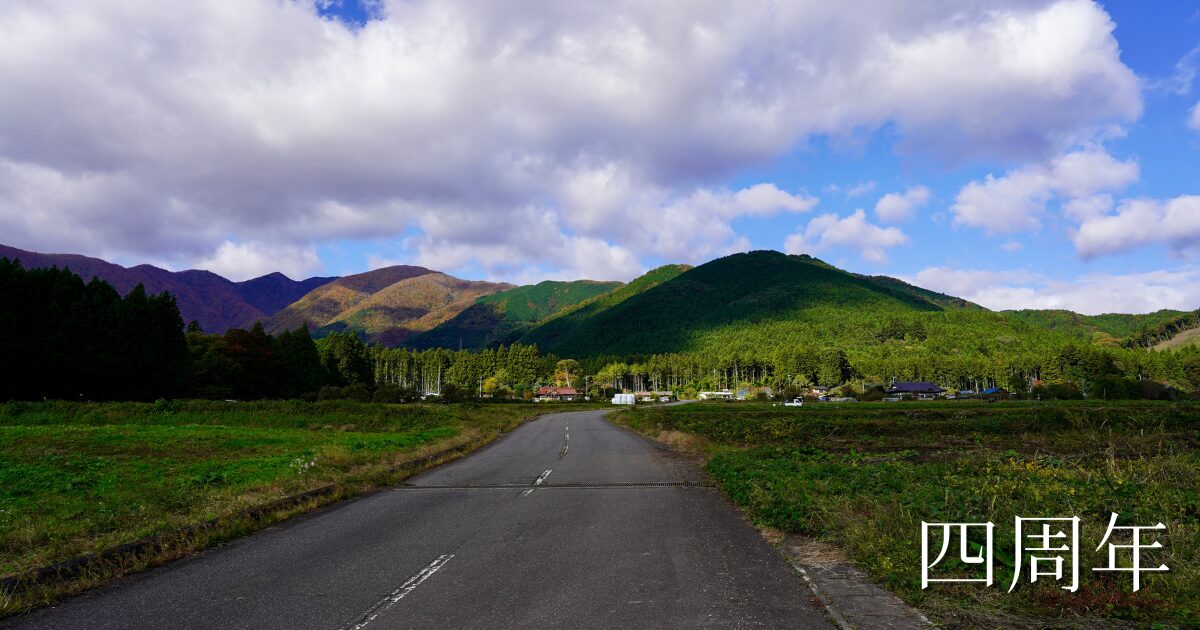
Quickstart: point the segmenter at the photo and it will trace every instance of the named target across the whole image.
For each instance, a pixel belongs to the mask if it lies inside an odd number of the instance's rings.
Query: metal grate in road
[[[588,489],[611,488],[647,488],[670,487],[696,487],[706,485],[692,481],[665,481],[663,482],[630,482],[576,483],[544,483],[535,487],[539,489]],[[533,487],[527,484],[470,484],[428,485],[402,484],[397,488],[414,490],[425,489],[497,489],[501,490],[526,489]]]

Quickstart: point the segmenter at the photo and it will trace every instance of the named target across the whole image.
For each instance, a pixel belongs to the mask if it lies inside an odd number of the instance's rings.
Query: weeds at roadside
[[[673,441],[704,443],[708,474],[761,525],[833,543],[863,570],[945,627],[1163,625],[1167,627],[1200,625],[1200,406],[1193,403],[1015,404],[969,406],[935,402],[927,405],[835,405],[792,411],[761,405],[692,405],[622,411],[614,418],[650,436],[669,435]],[[1006,592],[1013,569],[1013,517],[1081,516],[1081,589],[1075,594],[1045,584]],[[997,585],[990,588],[954,584],[920,590],[920,522],[996,522]],[[1125,524],[1167,523],[1161,554],[1145,561],[1167,563],[1171,573],[1144,576],[1143,590],[1133,595],[1130,583],[1089,570],[1106,562],[1096,551],[1111,512],[1119,512]]]

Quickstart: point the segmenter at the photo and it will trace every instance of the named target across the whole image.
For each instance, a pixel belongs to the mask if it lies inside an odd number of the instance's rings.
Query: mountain
[[[663,283],[673,279],[691,268],[685,265],[677,265],[671,264],[653,269],[625,285],[570,307],[565,308],[543,321],[520,338],[521,343],[539,344],[543,350],[560,343],[574,335],[577,330],[599,315],[609,311],[626,301],[654,288]]]
[[[810,256],[791,256],[771,251],[757,251],[724,257],[694,268],[668,267],[657,269],[621,288],[565,311],[530,330],[520,341],[563,356],[591,356],[599,354],[635,354],[700,350],[726,351],[739,348],[768,348],[792,341],[831,346],[853,339],[856,345],[921,334],[926,324],[921,314],[956,311],[992,314],[966,301],[921,289],[891,278],[869,277],[845,272]]]
[[[569,281],[546,281],[533,285],[522,286],[479,298],[473,304],[444,323],[407,341],[404,345],[415,348],[445,347],[478,349],[512,342],[535,324],[563,309],[623,286],[621,282],[601,282],[588,280]]]
[[[299,281],[294,281],[278,271],[270,274],[235,284],[239,295],[250,304],[269,317],[313,290],[338,278],[335,277],[314,277]]]
[[[398,345],[413,335],[427,331],[455,317],[482,297],[513,288],[510,284],[464,280],[420,267],[396,266],[338,279],[311,292],[281,311],[268,322],[267,330],[278,331],[306,324],[314,330],[314,335],[321,336],[331,331],[353,331],[372,341],[388,345]]]
[[[936,292],[909,284],[893,277],[885,276],[869,276],[852,274],[882,287],[918,298],[932,303],[947,309],[965,309],[986,310],[980,306],[964,299]]]
[[[1168,325],[1186,315],[1183,311],[1163,310],[1145,314],[1104,314],[1092,316],[1084,315],[1065,310],[1052,310],[1024,309],[1004,312],[1009,316],[1039,327],[1069,335],[1083,341],[1089,341],[1105,345],[1118,345],[1146,330]],[[1152,342],[1169,339],[1172,334],[1166,334]],[[1143,340],[1138,346],[1147,345]]]
[[[363,273],[341,277],[314,289],[274,314],[266,324],[267,331],[276,333],[306,325],[314,329],[333,323],[340,314],[349,310],[375,293],[399,281],[435,272],[425,268],[404,265],[383,268]]]
[[[97,277],[107,282],[123,295],[140,283],[151,293],[169,292],[174,295],[185,323],[196,319],[207,332],[222,333],[230,328],[251,326],[255,321],[265,320],[285,305],[334,278],[315,277],[296,282],[278,272],[243,282],[233,282],[212,272],[197,270],[173,272],[146,264],[128,268],[95,258],[71,254],[43,254],[0,245],[0,256],[19,260],[26,268],[66,267],[87,281]]]

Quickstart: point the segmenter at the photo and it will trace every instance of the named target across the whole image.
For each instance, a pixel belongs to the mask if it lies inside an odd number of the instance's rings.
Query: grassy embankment
[[[817,405],[794,409],[758,404],[702,404],[624,411],[616,418],[645,433],[667,439],[676,431],[696,437],[710,475],[759,523],[835,543],[858,566],[945,627],[996,627],[1034,621],[1088,625],[1103,618],[1128,620],[1137,624],[1200,625],[1200,406],[1195,403],[987,403],[929,403]],[[920,522],[995,522],[996,585],[936,585],[920,590]],[[1008,593],[1014,567],[1014,517],[1081,517],[1081,588],[1072,594],[1046,578],[1031,588],[1026,562],[1021,586]],[[1171,572],[1143,574],[1142,591],[1132,595],[1130,574],[1096,573],[1090,569],[1107,565],[1107,549],[1096,553],[1112,511],[1121,514],[1120,525],[1167,525],[1166,533],[1146,533],[1145,543],[1160,539],[1165,548],[1145,551],[1143,566],[1167,565]],[[956,557],[957,541],[947,558]]]
[[[294,494],[336,483],[338,490],[320,501],[327,502],[396,482],[416,471],[404,463],[456,446],[475,447],[541,413],[586,408],[577,404],[393,405],[344,402],[195,402],[177,403],[0,403],[0,576],[17,574],[83,554],[218,519],[219,525],[177,542],[157,557],[141,559],[132,566],[96,567],[70,584],[26,590],[15,596],[0,592],[0,617],[104,581],[115,575],[210,545],[313,507],[311,503],[250,521],[235,515]]]

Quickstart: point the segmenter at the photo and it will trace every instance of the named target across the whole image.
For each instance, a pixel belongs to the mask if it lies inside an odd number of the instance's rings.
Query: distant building
[[[921,399],[934,399],[945,393],[946,390],[933,383],[927,382],[896,382],[885,392],[890,396],[907,397]]]
[[[1002,388],[989,388],[981,391],[980,394],[983,398],[991,400],[1007,399],[1010,395],[1008,391]]]
[[[539,387],[534,398],[539,402],[558,401],[574,401],[579,395],[578,391],[574,388],[566,387]]]
[[[817,397],[826,396],[831,388],[824,386],[813,386],[810,391],[811,395]]]
[[[733,392],[727,391],[708,391],[704,392],[700,392],[698,396],[699,400],[729,399],[733,398]]]
[[[656,401],[666,402],[671,400],[675,397],[672,391],[639,391],[634,393],[635,397],[640,401],[645,401],[649,402]]]

